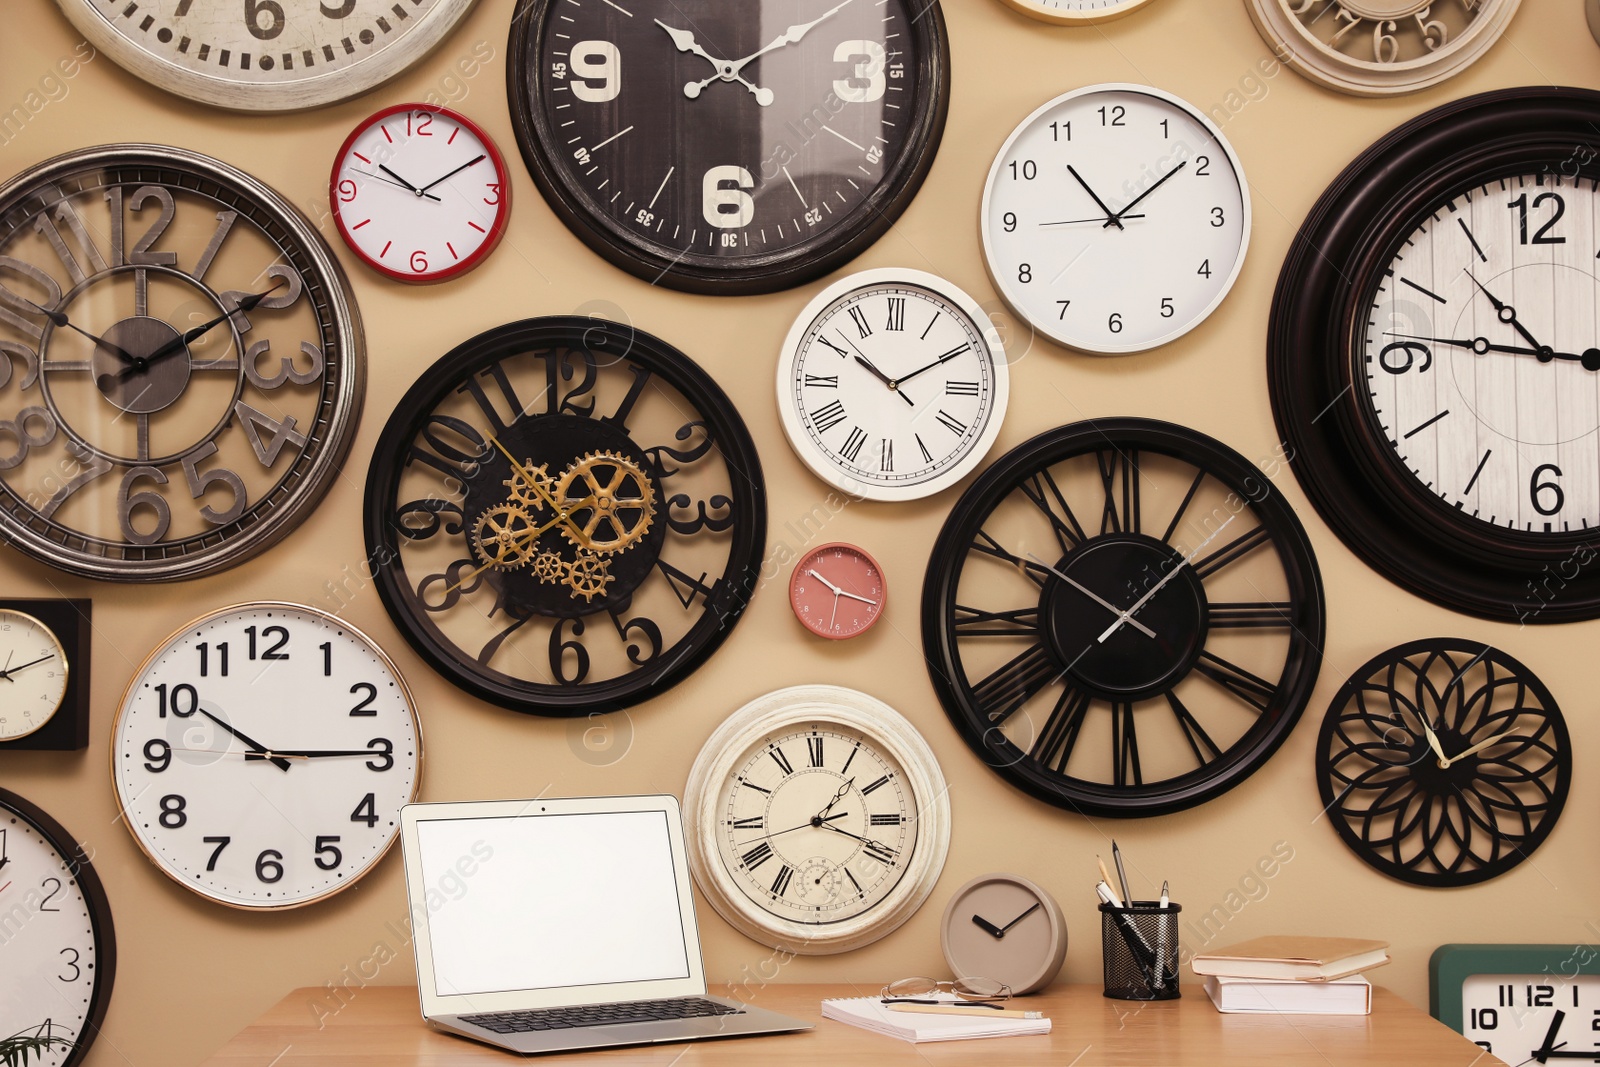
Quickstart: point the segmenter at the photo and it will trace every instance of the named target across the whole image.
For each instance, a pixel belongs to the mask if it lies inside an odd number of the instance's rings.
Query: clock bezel
[[[84,1023],[83,1033],[93,1033],[87,1042],[78,1041],[59,1067],[76,1067],[83,1062],[100,1033],[114,987],[117,961],[115,930],[109,899],[87,852],[63,826],[40,808],[15,793],[0,786],[0,811],[9,810],[28,823],[68,866],[80,888],[92,922],[95,952],[94,989]]]
[[[1010,8],[1022,14],[1041,21],[1061,26],[1083,26],[1100,24],[1121,19],[1147,6],[1153,0],[1122,0],[1118,7],[1108,12],[1073,12],[1046,8],[1040,0],[1001,0]]]
[[[1600,974],[1600,953],[1587,947],[1587,959],[1578,959],[1577,950],[1582,946],[1575,944],[1523,944],[1449,943],[1437,947],[1429,959],[1429,1012],[1432,1017],[1458,1033],[1463,1033],[1463,986],[1466,978],[1482,974],[1574,978],[1578,975]],[[1572,971],[1560,970],[1570,963]]]
[[[546,103],[541,57],[550,14],[562,0],[519,0],[511,21],[506,87],[515,137],[527,169],[552,211],[580,241],[611,264],[649,283],[687,292],[711,295],[755,295],[788,289],[823,276],[853,260],[887,233],[914,199],[930,171],[942,140],[949,108],[951,63],[948,36],[940,4],[929,3],[907,29],[916,39],[916,67],[908,73],[925,100],[894,159],[885,162],[882,178],[848,218],[803,244],[771,253],[725,258],[689,253],[672,254],[604,215],[590,211],[564,174],[564,163],[550,147],[566,142],[553,131]]]
[[[763,945],[801,955],[825,955],[849,951],[880,940],[907,922],[930,896],[948,855],[951,821],[948,791],[941,769],[928,743],[905,717],[885,703],[865,693],[832,685],[806,685],[777,690],[752,700],[728,716],[704,743],[688,775],[683,804],[690,828],[687,838],[690,869],[700,890],[720,916],[742,934]],[[735,883],[722,858],[721,816],[728,781],[748,752],[766,737],[814,724],[841,727],[859,734],[899,762],[916,803],[917,836],[911,861],[895,885],[875,904],[856,917],[819,925],[800,923],[762,909]]]
[[[1295,476],[1321,517],[1357,556],[1393,583],[1447,608],[1493,620],[1552,623],[1600,617],[1600,574],[1569,564],[1585,549],[1586,531],[1532,535],[1465,517],[1419,484],[1368,420],[1356,386],[1368,297],[1398,244],[1451,193],[1503,175],[1508,166],[1527,174],[1544,163],[1559,170],[1600,126],[1600,93],[1584,89],[1527,87],[1490,92],[1444,105],[1400,126],[1365,151],[1331,184],[1308,215],[1284,262],[1273,301],[1267,347],[1269,389],[1276,426],[1293,450]],[[1600,178],[1600,167],[1591,160],[1574,171],[1588,178]]]

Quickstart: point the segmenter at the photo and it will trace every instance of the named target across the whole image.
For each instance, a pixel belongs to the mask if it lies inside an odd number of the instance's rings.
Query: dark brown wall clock
[[[703,370],[667,343],[631,328],[597,319],[556,317],[510,323],[472,338],[441,358],[406,393],[379,439],[367,482],[365,528],[382,601],[407,640],[437,671],[470,693],[517,711],[556,716],[614,710],[650,698],[683,678],[719,647],[741,615],[759,579],[766,524],[764,481],[754,443],[729,399]]]
[[[1439,639],[1412,642],[1382,653],[1358,669],[1336,695],[1321,726],[1316,753],[1318,787],[1330,821],[1346,844],[1367,864],[1396,879],[1428,887],[1465,886],[1497,877],[1521,863],[1545,841],[1561,814],[1571,781],[1571,745],[1564,719],[1551,693],[1528,668],[1503,652],[1479,642]]]
[[[951,86],[948,44],[940,5],[920,0],[769,0],[681,0],[672,4],[573,3],[568,0],[518,0],[509,43],[508,97],[523,158],[550,206],[577,236],[610,262],[650,282],[694,292],[737,294],[780,290],[826,274],[854,258],[882,236],[912,200],[931,166],[943,131]]]
[[[1304,224],[1283,267],[1272,312],[1268,358],[1272,402],[1280,432],[1293,448],[1292,467],[1322,517],[1359,556],[1396,583],[1447,607],[1491,618],[1554,623],[1600,615],[1600,573],[1592,546],[1600,520],[1600,284],[1600,92],[1540,87],[1503,90],[1450,103],[1407,123],[1370,148],[1327,189]]]
[[[1163,814],[1205,802],[1236,786],[1264,763],[1288,735],[1309,699],[1320,664],[1325,615],[1319,573],[1308,539],[1290,507],[1261,470],[1221,442],[1176,425],[1140,419],[1103,419],[1051,430],[1018,447],[987,470],[958,501],[934,548],[923,589],[923,642],[935,690],[962,739],[991,769],[1019,788],[1057,806],[1095,816],[1125,817]]]

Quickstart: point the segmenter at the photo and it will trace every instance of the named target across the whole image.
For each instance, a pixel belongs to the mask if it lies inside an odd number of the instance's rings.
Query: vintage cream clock
[[[709,738],[691,770],[685,794],[690,865],[699,888],[725,920],[755,941],[800,954],[836,954],[876,941],[906,922],[928,897],[942,869],[949,845],[950,811],[943,775],[927,743],[909,722],[888,705],[864,693],[833,686],[801,686],[767,693],[732,714]]]
[[[1121,18],[1148,5],[1153,0],[1002,0],[1006,5],[1028,16],[1050,23],[1071,26],[1079,26],[1101,23]]]

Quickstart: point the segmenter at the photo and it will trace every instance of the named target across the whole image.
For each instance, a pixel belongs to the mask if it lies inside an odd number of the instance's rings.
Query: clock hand
[[[832,798],[813,820],[813,826],[819,821],[826,821],[825,818],[837,802],[852,788],[856,778],[853,776],[843,783]]]
[[[656,19],[655,23],[668,33],[677,49],[682,52],[690,52],[704,58],[716,68],[718,73],[699,82],[689,82],[684,87],[684,94],[691,99],[698,98],[706,87],[718,80],[736,81],[744,85],[757,99],[758,105],[769,106],[774,98],[771,89],[757,87],[739,74],[740,66],[712,56],[697,43],[692,32],[673,28]]]
[[[1076,219],[1039,223],[1040,227],[1048,227],[1081,224],[1093,222],[1104,222],[1103,218],[1088,218],[1086,219]],[[1134,219],[1146,218],[1145,214],[1137,213],[1135,214],[1124,214],[1120,216],[1124,221]]]
[[[72,323],[64,312],[49,310],[26,298],[18,297],[47,317],[56,327],[70,329],[91,340],[98,346],[104,348],[116,358],[131,365],[137,359],[120,347],[107,341],[102,338],[83,329]]]
[[[231,318],[235,313],[251,311],[285,283],[280,279],[278,283],[263,292],[252,294],[239,301],[236,308],[197,326],[172,339],[142,359],[135,358],[134,364],[113,374],[99,375],[96,383],[103,389],[117,384],[134,374],[147,371],[151,365],[187,348],[192,343],[219,324]]]
[[[477,157],[462,165],[457,167],[441,177],[423,186],[417,191],[419,195],[428,195],[426,191],[448,179],[456,174],[473,166],[487,158],[485,153],[480,153]]]
[[[842,597],[851,599],[868,604],[872,606],[878,606],[879,602],[849,592],[841,591],[838,595]]]
[[[1105,226],[1114,224],[1120,229],[1124,229],[1122,222],[1099,197],[1070,163],[1067,168],[1072,177],[1081,185],[1105,215]]]
[[[242,741],[254,750],[254,754],[267,759],[283,771],[287,772],[290,766],[287,760],[282,758],[271,755],[269,749],[236,729],[220,718],[207,711],[203,707],[197,709],[200,713],[220,726],[227,732]]]
[[[10,681],[15,681],[10,677],[14,674],[34,665],[54,658],[54,653],[26,663],[22,664],[14,668],[8,667],[0,671],[0,679],[4,679]]]
[[[807,573],[820,581],[837,596],[842,594],[843,590],[834,584],[814,569],[808,568]]]
[[[1551,1023],[1539,1048],[1532,1052],[1532,1057],[1541,1063],[1545,1062],[1550,1052],[1555,1048],[1554,1042],[1564,1020],[1564,1012],[1558,1009],[1555,1013]]]
[[[1186,166],[1187,161],[1181,161],[1174,168],[1127,204],[1124,208],[1109,219],[1103,228],[1115,223],[1121,228],[1121,221],[1129,210],[1147,197]]]
[[[1120,617],[1121,610],[1089,589],[1030,552],[1029,558],[1107,610]],[[1134,628],[1152,638],[1157,636],[1154,632],[1137,620],[1129,618],[1128,622]]]
[[[1457,762],[1469,756],[1474,755],[1501,742],[1508,737],[1512,736],[1513,731],[1507,731],[1470,747],[1442,761],[1441,766],[1447,768]]]
[[[539,496],[556,512],[557,518],[537,531],[536,536],[547,530],[558,521],[565,524],[573,533],[582,535],[582,531],[570,520],[570,508],[563,508],[552,495],[542,488],[533,477],[498,440],[497,436],[490,436],[489,440],[507,459],[511,464],[514,474]]]
[[[267,752],[266,756],[274,756],[303,759],[361,756],[365,757],[380,756],[386,754],[381,750],[374,749],[326,750],[293,750],[284,749]],[[259,756],[255,758],[266,758]]]
[[[1010,922],[1000,929],[1002,935],[1018,924],[1022,920],[1035,911],[1042,907],[1042,902],[1036,901],[1033,905],[1015,918]]]
[[[943,364],[970,350],[968,346],[963,345],[944,354],[934,361],[896,380],[896,385],[902,385],[906,382],[927,371]]]
[[[349,169],[364,176],[401,188],[406,188],[409,192],[409,187],[380,174],[362,170],[358,168],[350,167]],[[420,195],[437,202],[441,202],[439,197],[431,193],[423,192]]]
[[[1531,348],[1490,343],[1486,338],[1454,339],[1407,334],[1390,331],[1384,335],[1411,340],[1424,341],[1456,347],[1469,349],[1480,355],[1492,352],[1534,356],[1544,363],[1559,360],[1581,362],[1585,368],[1592,371],[1600,370],[1600,349],[1590,349],[1582,354],[1558,352],[1548,348]]]
[[[890,855],[898,855],[898,851],[890,848],[881,842],[863,837],[833,825],[830,821],[821,825],[825,828],[869,845],[876,845],[886,853]]]
[[[810,30],[831,17],[850,4],[854,0],[845,0],[809,23],[789,26],[785,32],[773,41],[758,51],[734,63],[733,68],[735,72],[741,71],[747,65],[762,55],[789,44],[799,43]]]
[[[667,25],[659,19],[654,19],[655,23],[667,32],[677,49],[682,52],[690,52],[703,58],[719,69],[723,66],[723,62],[712,56],[699,45],[691,31],[676,29]]]
[[[848,816],[849,812],[840,812],[826,818],[816,817],[806,822],[782,831],[764,835],[768,839],[794,832],[801,829],[813,828],[827,824],[834,820]],[[758,839],[743,843],[749,844]]]
[[[422,195],[422,191],[392,170],[385,165],[380,163],[378,168],[405,188],[418,195]]]
[[[840,596],[836,593],[834,597],[830,619],[828,626],[830,630],[834,628]]]
[[[1233,515],[1226,520],[1167,573],[1161,580],[1132,606],[1119,614],[1118,619],[1097,638],[1097,643],[1103,643],[1126,622],[1131,622],[1133,616],[1186,566],[1190,564],[1196,555],[1236,519],[1238,515]]]
[[[1437,736],[1429,724],[1425,716],[1419,716],[1427,742],[1436,755],[1440,768],[1448,768],[1451,758],[1446,756]]]
[[[1004,938],[1004,931],[993,923],[976,914],[972,915],[972,922],[997,939]]]
[[[863,355],[858,354],[855,359],[858,363],[879,379],[892,391],[896,392],[910,405],[914,407],[915,403],[910,397],[898,390],[899,383],[885,374]]]
[[[1470,270],[1463,268],[1473,283],[1488,299],[1496,311],[1499,321],[1508,324],[1532,346],[1541,353],[1550,351],[1550,347],[1540,343],[1519,321],[1514,307],[1498,299],[1481,283],[1477,280]]]

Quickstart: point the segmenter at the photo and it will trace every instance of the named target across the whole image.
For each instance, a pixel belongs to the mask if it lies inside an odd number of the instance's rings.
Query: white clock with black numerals
[[[417,796],[422,761],[421,732],[409,691],[389,657],[360,631],[326,612],[291,604],[257,603],[221,609],[195,620],[157,647],[129,684],[113,729],[113,773],[124,822],[153,863],[168,876],[205,898],[243,909],[280,909],[302,906],[335,894],[369,873],[392,844],[398,829],[399,809]]]
[[[1008,370],[1001,336],[973,298],[944,279],[916,270],[890,268],[852,274],[822,292],[801,313],[785,340],[778,366],[777,387],[779,414],[791,445],[809,468],[823,480],[858,497],[899,502],[932,495],[956,483],[980,463],[999,434],[1008,399]]]
[[[1085,352],[1110,354],[1143,351],[1173,341],[1205,321],[1227,295],[1241,269],[1249,241],[1251,209],[1241,162],[1218,128],[1202,113],[1174,95],[1142,85],[1106,84],[1074,90],[1041,106],[1012,133],[992,165],[983,197],[981,225],[986,263],[999,293],[1035,329],[1059,344]]]

